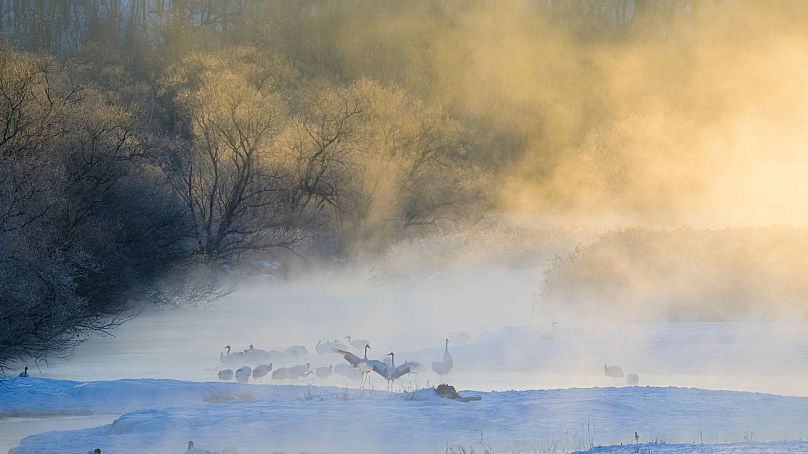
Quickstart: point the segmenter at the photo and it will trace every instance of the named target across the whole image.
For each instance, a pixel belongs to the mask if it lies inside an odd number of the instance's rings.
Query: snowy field
[[[0,406],[6,415],[49,415],[62,409],[77,413],[123,413],[111,424],[89,429],[46,433],[28,437],[11,453],[82,453],[97,446],[110,453],[180,453],[188,440],[214,451],[231,445],[241,453],[290,452],[444,452],[447,448],[488,449],[492,452],[568,452],[605,444],[631,443],[636,430],[642,442],[675,443],[697,440],[714,443],[808,438],[808,398],[788,397],[751,393],[675,388],[638,387],[492,392],[461,392],[482,396],[482,401],[463,403],[440,398],[426,390],[410,393],[392,393],[332,387],[238,385],[229,383],[201,383],[164,380],[123,380],[100,382],[76,382],[39,379],[11,379],[0,399]],[[803,443],[773,445],[806,448]],[[690,445],[684,448],[671,446],[667,452],[694,448]]]
[[[569,452],[598,446],[604,452],[808,452],[808,446],[798,441],[808,438],[808,325],[801,323],[622,323],[618,312],[613,321],[593,321],[574,313],[543,313],[532,302],[541,267],[493,268],[435,275],[411,276],[381,283],[366,276],[312,279],[286,284],[270,282],[243,289],[206,310],[180,310],[147,312],[113,331],[114,336],[97,336],[81,346],[70,360],[31,366],[31,380],[8,380],[0,390],[0,453],[84,453],[95,447],[106,448],[105,453],[182,453],[189,438],[210,451],[233,445],[241,454],[272,452],[469,452]],[[282,351],[292,345],[304,345],[309,353],[273,361],[273,368],[309,363],[312,369],[346,363],[339,355],[316,353],[317,340],[347,342],[346,335],[371,341],[370,358],[380,358],[394,350],[398,364],[413,359],[426,365],[426,372],[403,377],[389,394],[381,377],[372,377],[369,390],[358,390],[359,382],[334,374],[322,380],[314,375],[289,381],[271,380],[271,374],[242,385],[216,381],[220,369],[240,367],[219,362],[223,345],[231,345],[235,353],[253,344],[259,349]],[[411,391],[440,383],[440,377],[429,370],[431,362],[441,360],[447,335],[455,366],[447,382],[483,400],[464,403],[437,398],[431,391]],[[626,387],[626,380],[604,376],[604,363],[639,375],[640,387]],[[636,430],[641,444],[621,447],[633,443]],[[552,336],[551,321],[560,322]]]

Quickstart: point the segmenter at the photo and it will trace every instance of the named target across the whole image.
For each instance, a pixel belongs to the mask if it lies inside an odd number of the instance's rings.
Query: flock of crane
[[[360,388],[368,387],[371,374],[376,373],[387,381],[388,389],[392,390],[395,381],[405,375],[413,374],[417,382],[418,375],[427,369],[419,361],[407,361],[396,365],[394,352],[389,352],[381,359],[370,359],[367,351],[372,349],[369,340],[347,337],[343,340],[318,341],[313,350],[320,356],[340,355],[346,362],[313,368],[310,362],[272,369],[274,364],[285,362],[300,362],[309,355],[309,351],[304,345],[293,345],[282,351],[276,350],[268,351],[256,348],[252,345],[242,351],[233,351],[228,344],[220,354],[220,362],[229,366],[242,365],[235,370],[228,368],[218,371],[218,378],[223,381],[234,380],[243,384],[260,379],[270,374],[273,381],[292,380],[313,376],[324,381],[334,374],[345,379],[360,382]],[[432,362],[431,371],[440,376],[441,384],[453,369],[454,363],[448,348],[451,337],[461,344],[469,340],[467,334],[460,335],[453,333],[445,340],[443,356],[439,361]],[[625,378],[628,386],[638,386],[640,377],[634,373],[625,375],[620,367],[604,365],[604,374],[612,379]],[[552,330],[542,333],[538,338],[543,341],[551,341],[556,337],[557,322],[552,322]],[[256,364],[253,368],[246,364]]]
[[[218,375],[219,380],[226,381],[235,380],[242,384],[265,377],[271,373],[271,380],[293,380],[313,375],[322,380],[329,378],[332,374],[341,376],[349,380],[359,380],[361,389],[369,384],[370,373],[376,373],[387,381],[388,389],[392,390],[395,381],[404,375],[413,374],[417,378],[419,374],[425,371],[425,367],[418,361],[406,361],[397,366],[394,352],[389,352],[382,360],[368,358],[368,350],[372,348],[366,339],[356,339],[346,335],[344,343],[338,340],[330,341],[318,341],[314,349],[319,356],[340,355],[346,362],[312,369],[311,362],[273,369],[273,363],[288,361],[299,361],[310,354],[304,345],[291,346],[282,351],[268,351],[256,348],[252,345],[242,351],[233,351],[230,345],[225,346],[220,354],[220,362],[230,366],[243,365],[235,370],[228,368],[219,370]],[[432,370],[441,377],[441,382],[453,369],[453,359],[448,349],[449,339],[447,338],[444,345],[444,352],[441,360],[432,363]],[[363,358],[350,351],[363,352]],[[258,364],[252,367],[244,363]]]

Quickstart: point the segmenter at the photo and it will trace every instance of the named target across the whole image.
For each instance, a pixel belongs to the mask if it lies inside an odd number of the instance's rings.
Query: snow
[[[711,454],[748,454],[775,453],[780,454],[808,452],[808,442],[802,441],[775,441],[773,442],[753,442],[709,444],[651,444],[621,445],[597,447],[585,452],[589,454],[686,454],[692,453]]]
[[[808,398],[743,392],[651,387],[595,388],[492,392],[461,391],[461,395],[481,395],[482,401],[464,403],[442,399],[427,389],[411,393],[392,393],[332,387],[185,382],[172,380],[125,380],[82,382],[41,379],[9,379],[0,397],[0,406],[6,415],[30,415],[69,412],[100,413],[118,412],[125,413],[111,424],[89,429],[44,433],[25,438],[12,454],[85,452],[95,446],[112,453],[180,453],[189,439],[205,449],[216,450],[232,445],[241,453],[282,451],[291,452],[444,452],[447,446],[489,447],[495,452],[532,451],[545,452],[568,452],[596,445],[630,444],[636,430],[643,441],[663,441],[667,443],[689,443],[701,439],[749,447],[745,437],[760,441],[808,437]],[[642,445],[651,452],[686,452],[692,452],[695,445]],[[805,444],[773,444],[798,452]],[[618,446],[605,448],[595,452],[629,452]],[[710,452],[746,452],[727,449]],[[703,449],[724,449],[707,445]]]

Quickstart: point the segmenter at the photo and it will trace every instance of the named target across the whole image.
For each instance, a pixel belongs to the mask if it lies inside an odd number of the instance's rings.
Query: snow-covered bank
[[[758,454],[769,453],[774,454],[803,453],[808,452],[808,441],[773,441],[771,442],[753,442],[731,443],[701,444],[646,444],[599,446],[584,452],[588,454],[687,454],[693,453],[704,454]]]
[[[132,379],[82,382],[76,381],[30,378],[12,378],[0,384],[0,417],[51,415],[119,414],[142,409],[155,409],[207,403],[220,403],[235,400],[296,400],[302,396],[307,387],[289,385],[263,386],[242,385],[234,383],[194,382],[160,379]],[[332,387],[317,387],[320,392],[341,393],[349,397],[363,392],[357,389],[342,390]]]
[[[108,382],[84,383],[38,380],[24,388],[17,379],[0,396],[0,407],[33,414],[65,408],[104,409],[142,404],[144,409],[127,413],[110,425],[84,430],[45,433],[26,438],[12,454],[85,452],[96,446],[113,453],[180,453],[189,438],[208,450],[234,445],[241,454],[278,451],[357,452],[444,452],[447,446],[481,447],[483,443],[497,452],[533,450],[540,452],[567,452],[599,445],[630,443],[636,430],[643,441],[657,440],[672,443],[742,441],[752,433],[755,440],[808,439],[808,398],[725,391],[649,387],[572,389],[473,393],[482,396],[482,401],[465,403],[441,399],[426,391],[415,395],[315,387],[264,386],[148,380],[124,380]],[[236,397],[243,393],[253,400],[210,399],[215,395]],[[25,389],[26,396],[14,396],[19,389]]]

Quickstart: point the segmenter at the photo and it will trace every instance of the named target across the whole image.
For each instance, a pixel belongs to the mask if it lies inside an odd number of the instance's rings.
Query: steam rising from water
[[[396,352],[397,361],[416,360],[428,366],[442,357],[443,340],[449,332],[468,332],[472,340],[466,344],[449,344],[456,363],[450,381],[460,389],[530,389],[626,385],[624,380],[614,380],[603,375],[603,364],[618,365],[627,373],[639,373],[641,385],[680,386],[772,392],[779,394],[808,395],[802,378],[807,371],[808,335],[804,323],[624,323],[630,317],[618,304],[607,318],[594,319],[574,305],[544,313],[532,304],[544,264],[527,262],[516,266],[509,264],[476,265],[391,275],[365,268],[346,273],[323,273],[291,282],[259,283],[247,286],[206,310],[180,310],[145,314],[118,329],[113,337],[96,337],[80,348],[70,362],[53,362],[44,375],[61,378],[88,379],[155,377],[213,381],[222,366],[217,357],[227,343],[237,351],[251,344],[266,350],[282,350],[291,345],[306,345],[311,355],[274,366],[311,362],[313,367],[343,362],[339,356],[319,356],[313,351],[316,341],[340,339],[347,335],[371,340],[370,356],[380,358],[390,351]],[[334,376],[323,382],[311,376],[299,384],[357,385]],[[540,341],[540,334],[549,331],[551,320],[560,321],[555,339]],[[429,372],[420,375],[420,385],[437,384],[439,377]],[[401,381],[412,387],[412,376]],[[376,376],[375,387],[384,386]],[[269,376],[258,383],[270,383]]]

